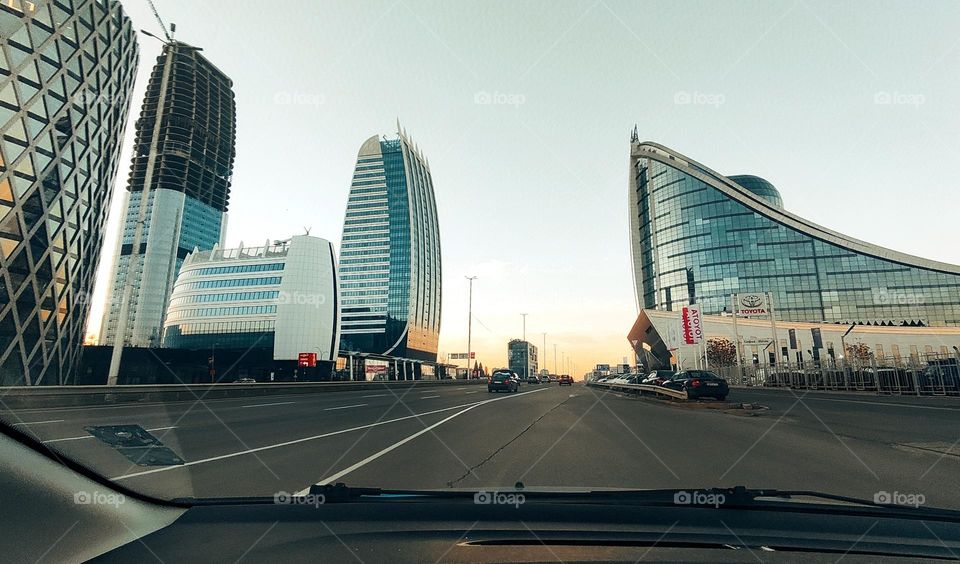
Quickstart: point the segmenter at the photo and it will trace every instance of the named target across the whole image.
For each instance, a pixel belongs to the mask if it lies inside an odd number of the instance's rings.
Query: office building
[[[127,118],[138,59],[138,49],[133,29],[118,0],[33,1],[10,0],[0,3],[0,201],[0,385],[55,385],[72,383],[80,355],[86,321]]]
[[[346,211],[339,261],[342,303],[342,348],[344,352],[357,352],[436,362],[440,327],[441,303],[441,267],[439,229],[431,174],[428,161],[403,132],[398,131],[398,138],[389,140],[374,136],[365,141],[359,151]]]
[[[301,235],[259,247],[195,251],[185,258],[174,286],[164,324],[163,344],[165,348],[214,350],[219,349],[272,349],[275,361],[298,361],[300,354],[315,355],[317,361],[335,362],[339,349],[339,307],[336,265],[332,244],[323,238]]]
[[[133,160],[124,206],[122,232],[116,250],[107,307],[102,324],[100,343],[112,346],[119,335],[127,346],[159,347],[164,315],[174,282],[185,257],[195,250],[205,251],[224,244],[231,179],[235,150],[235,103],[231,80],[199,53],[199,49],[181,42],[172,41],[165,44],[150,77],[140,117],[137,121]],[[134,249],[138,224],[140,229],[138,248]]]
[[[537,347],[526,341],[518,339],[514,339],[508,342],[508,366],[510,370],[515,372],[525,379],[532,375],[536,374],[538,370],[538,364]]]

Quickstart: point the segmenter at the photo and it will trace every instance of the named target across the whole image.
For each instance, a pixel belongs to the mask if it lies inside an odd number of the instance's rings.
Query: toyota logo
[[[749,308],[755,308],[761,305],[763,301],[762,297],[757,294],[749,294],[742,297],[740,301],[743,306]]]

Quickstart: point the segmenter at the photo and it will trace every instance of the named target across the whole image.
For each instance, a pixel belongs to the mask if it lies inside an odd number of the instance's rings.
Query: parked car
[[[667,380],[674,376],[675,372],[671,370],[654,370],[648,374],[645,378],[642,379],[640,383],[650,385],[662,385]]]
[[[497,370],[493,372],[488,381],[488,394],[497,391],[502,391],[515,392],[519,391],[520,385],[519,376],[514,372],[507,370]]]
[[[685,391],[690,399],[706,397],[712,397],[723,401],[730,391],[726,380],[711,371],[701,370],[690,370],[677,373],[662,384],[662,386],[680,391]]]
[[[559,378],[559,386],[568,385],[572,386],[573,382],[573,380],[572,376],[568,375],[561,375]]]
[[[255,383],[257,382],[254,378],[246,377],[241,377],[234,381],[234,383],[247,384]]]

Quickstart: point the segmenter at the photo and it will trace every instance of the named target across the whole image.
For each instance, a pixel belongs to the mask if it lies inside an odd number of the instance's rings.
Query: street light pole
[[[472,344],[471,340],[472,336],[472,285],[477,276],[464,276],[469,282],[468,320],[468,338],[467,363],[468,379],[470,375],[470,364],[472,349]]]
[[[543,332],[543,347],[538,358],[542,358],[542,368],[546,368],[546,332]]]

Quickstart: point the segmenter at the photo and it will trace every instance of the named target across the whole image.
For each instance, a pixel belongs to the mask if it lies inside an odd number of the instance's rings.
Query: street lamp
[[[470,371],[470,364],[472,349],[472,345],[471,341],[472,335],[472,285],[477,276],[464,276],[469,282],[469,291],[468,314],[468,331],[467,364],[468,378],[471,376]]]

